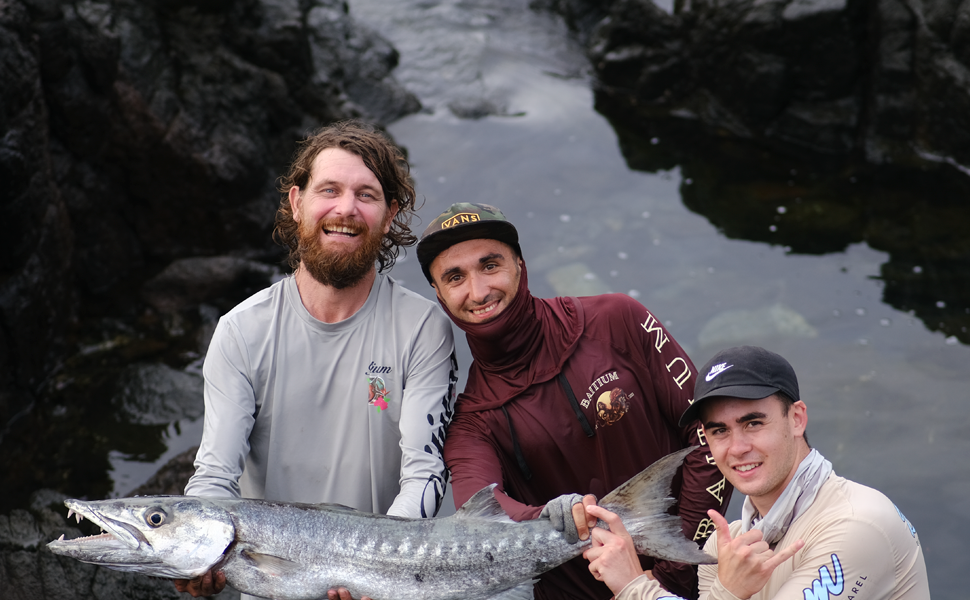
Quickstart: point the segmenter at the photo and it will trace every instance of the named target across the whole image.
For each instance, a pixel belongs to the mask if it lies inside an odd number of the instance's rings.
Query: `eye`
[[[146,515],[145,519],[149,526],[156,528],[162,525],[166,520],[167,516],[165,512],[160,509],[154,509]]]

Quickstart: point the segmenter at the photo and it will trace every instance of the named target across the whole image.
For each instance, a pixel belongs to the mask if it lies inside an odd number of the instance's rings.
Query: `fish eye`
[[[156,528],[162,525],[165,521],[167,516],[165,512],[160,509],[155,509],[146,514],[145,520],[151,527]]]

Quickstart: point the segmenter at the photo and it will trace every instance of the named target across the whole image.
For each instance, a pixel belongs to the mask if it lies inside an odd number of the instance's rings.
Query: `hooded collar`
[[[495,319],[482,323],[467,323],[456,318],[442,302],[438,301],[455,324],[464,331],[474,360],[469,370],[465,391],[459,396],[457,408],[458,412],[471,412],[497,408],[512,400],[534,384],[545,382],[555,377],[574,350],[584,329],[583,309],[578,299],[569,297],[542,299],[534,298],[529,291],[527,270],[523,261],[519,285],[515,297]]]

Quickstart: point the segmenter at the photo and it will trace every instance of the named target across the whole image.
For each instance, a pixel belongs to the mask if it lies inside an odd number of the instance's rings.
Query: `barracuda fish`
[[[513,523],[493,496],[494,484],[478,492],[453,515],[441,518],[409,519],[366,513],[335,505],[310,505],[246,499],[209,499],[181,496],[140,497],[95,501],[65,500],[69,517],[88,518],[107,533],[70,540],[60,539],[47,544],[52,552],[120,571],[130,571],[156,577],[190,579],[216,568],[224,571],[229,585],[245,593],[280,600],[305,600],[324,597],[330,588],[346,587],[356,599],[364,595],[376,600],[473,600],[499,597],[504,600],[532,598],[532,586],[537,576],[581,554],[590,542],[567,543],[547,518]],[[714,561],[682,534],[680,518],[665,513],[674,500],[669,497],[671,479],[691,448],[665,457],[603,498],[599,504],[621,516],[640,553],[677,562],[710,563]]]

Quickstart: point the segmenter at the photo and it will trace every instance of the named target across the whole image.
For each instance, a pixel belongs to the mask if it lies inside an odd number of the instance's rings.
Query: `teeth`
[[[62,533],[58,539],[58,541],[64,541],[65,537],[64,533],[63,535]]]
[[[493,304],[486,308],[482,309],[472,310],[473,314],[479,315],[484,314],[490,312],[494,309],[496,305]]]
[[[749,465],[746,465],[738,467],[735,469],[741,472],[747,472],[759,466],[759,464],[753,464]]]

